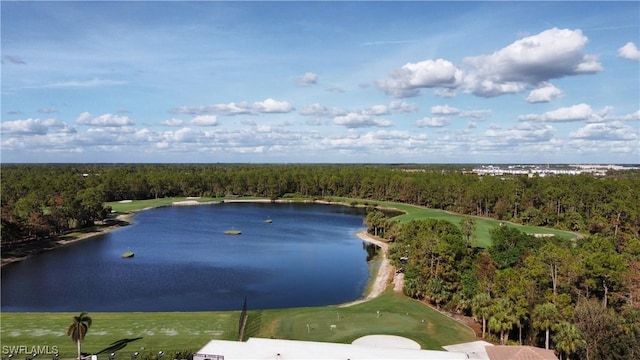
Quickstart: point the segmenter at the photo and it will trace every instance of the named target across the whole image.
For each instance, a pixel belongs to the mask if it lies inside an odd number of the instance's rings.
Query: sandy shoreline
[[[390,282],[394,282],[394,291],[398,292],[402,292],[403,274],[394,274],[394,268],[387,257],[388,243],[371,237],[365,230],[356,233],[356,236],[362,240],[369,243],[374,244],[380,247],[382,251],[379,256],[382,256],[381,262],[377,272],[372,282],[370,291],[365,298],[340,305],[343,307],[359,304],[375,298],[381,295],[386,289]]]

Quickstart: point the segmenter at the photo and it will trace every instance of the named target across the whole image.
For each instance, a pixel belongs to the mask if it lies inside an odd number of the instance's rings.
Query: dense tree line
[[[640,238],[632,236],[622,246],[615,236],[592,235],[571,240],[535,237],[510,226],[500,226],[491,230],[493,245],[486,249],[471,247],[464,232],[465,226],[434,219],[416,220],[401,224],[387,219],[382,235],[392,240],[389,255],[395,265],[405,273],[404,290],[406,295],[425,301],[450,312],[474,317],[482,327],[481,337],[501,343],[527,344],[555,349],[561,357],[583,359],[636,359],[640,354]],[[369,213],[367,221],[385,222]],[[369,222],[369,232],[374,233],[374,224]],[[474,226],[472,219],[466,226]]]
[[[463,172],[460,166],[378,165],[310,165],[190,164],[87,164],[31,165],[3,164],[1,170],[2,242],[6,243],[22,239],[55,235],[72,229],[91,226],[109,213],[102,203],[130,199],[145,199],[180,196],[221,197],[231,195],[277,198],[292,194],[313,198],[344,197],[401,202],[466,214],[490,217],[522,223],[615,237],[622,242],[630,236],[638,237],[640,232],[640,171],[613,172],[607,177],[580,176],[529,177],[481,177]]]

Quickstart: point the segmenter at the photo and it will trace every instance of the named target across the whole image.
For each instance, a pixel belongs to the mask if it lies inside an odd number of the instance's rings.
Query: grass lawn
[[[124,213],[132,211],[136,211],[149,208],[164,206],[168,206],[175,202],[186,201],[195,201],[203,203],[210,202],[215,202],[223,200],[222,198],[196,198],[198,199],[183,197],[174,197],[170,198],[165,198],[142,200],[132,200],[129,202],[117,202],[119,201],[105,203],[105,206],[109,206],[118,213]]]
[[[466,215],[457,214],[441,210],[425,208],[417,206],[391,202],[365,200],[361,199],[336,198],[336,200],[350,203],[354,201],[358,201],[358,203],[393,208],[403,211],[406,213],[395,218],[402,222],[407,222],[416,219],[422,219],[429,218],[445,220],[458,225]],[[532,234],[551,234],[566,240],[575,238],[576,234],[569,232],[555,229],[533,226],[520,225],[482,217],[472,216],[476,223],[475,242],[475,246],[486,247],[491,245],[491,238],[489,230],[498,226],[502,225],[515,227],[522,231]]]
[[[419,342],[424,349],[439,349],[444,345],[476,340],[473,331],[460,323],[416,301],[389,290],[381,296],[368,302],[348,307],[329,306],[325,307],[255,310],[249,310],[245,338],[256,337],[348,343],[364,335],[383,334],[404,336]],[[237,340],[240,311],[224,312],[88,313],[93,321],[82,347],[85,352],[97,352],[116,340],[127,338],[143,337],[119,352],[119,359],[128,358],[133,351],[166,351],[197,350],[212,339]],[[75,346],[65,332],[76,313],[1,313],[0,318],[2,325],[0,332],[3,350],[13,346],[42,346],[57,347],[63,359],[75,358]],[[101,355],[99,359],[107,359],[107,355]]]

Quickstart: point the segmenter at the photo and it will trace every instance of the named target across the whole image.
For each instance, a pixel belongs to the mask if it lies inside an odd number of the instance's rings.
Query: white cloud
[[[449,124],[451,122],[446,118],[442,117],[438,117],[430,118],[426,117],[424,118],[416,121],[416,126],[421,127],[443,127]]]
[[[615,120],[614,122],[604,123],[593,123],[587,124],[583,127],[568,134],[570,138],[596,140],[638,140],[638,130],[625,125],[621,122]]]
[[[378,81],[377,84],[378,88],[382,90],[388,95],[401,98],[406,97],[417,96],[422,88],[432,88],[436,87],[455,88],[461,84],[462,78],[462,71],[450,62],[443,59],[427,60],[416,63],[408,63],[400,68],[393,70],[389,79]]]
[[[296,82],[297,86],[306,87],[317,84],[318,78],[317,74],[310,72],[306,72],[305,74],[296,78]]]
[[[432,107],[431,108],[431,113],[435,115],[455,115],[460,113],[461,111],[460,109],[446,105],[437,105]]]
[[[193,125],[198,126],[214,126],[218,125],[217,118],[215,115],[199,115],[195,117],[189,122]]]
[[[372,115],[376,116],[385,115],[389,114],[390,112],[388,107],[384,105],[374,105],[366,109],[362,112],[368,115]]]
[[[637,47],[633,42],[629,42],[622,47],[618,49],[618,56],[625,59],[636,61],[640,61],[640,51]]]
[[[258,112],[265,113],[286,113],[290,112],[294,110],[293,106],[289,103],[285,101],[277,101],[273,99],[269,98],[263,101],[254,103],[254,107]]]
[[[236,103],[232,102],[227,104],[217,104],[210,107],[211,111],[223,115],[228,115],[249,114],[253,112],[249,104],[245,102]]]
[[[550,125],[524,122],[519,124],[514,127],[504,130],[497,128],[489,128],[484,134],[486,137],[499,142],[509,144],[517,144],[521,142],[532,143],[551,140],[554,133],[554,129]]]
[[[308,105],[299,110],[299,114],[307,116],[313,116],[328,117],[332,118],[338,116],[346,115],[347,111],[335,108],[329,108],[320,104],[316,103],[314,104]]]
[[[543,85],[535,89],[533,89],[525,100],[528,103],[545,103],[562,96],[563,92],[559,89],[549,83],[543,83]]]
[[[416,112],[418,111],[418,107],[414,104],[409,103],[403,100],[395,100],[391,102],[390,101],[389,108],[392,112],[399,113],[405,113]]]
[[[594,112],[590,106],[584,103],[579,104],[568,107],[564,107],[541,114],[531,114],[519,116],[517,121],[528,121],[551,122],[569,122],[582,121],[597,122],[602,121],[605,116],[609,112],[610,108],[605,108],[599,113]]]
[[[76,120],[76,124],[81,125],[87,125],[103,127],[121,127],[125,126],[134,125],[134,121],[130,119],[126,116],[121,116],[113,114],[104,114],[97,117],[93,117],[89,112],[85,112],[80,114]]]
[[[456,116],[462,118],[471,118],[479,120],[483,120],[491,116],[492,111],[488,110],[464,110],[446,105],[437,105],[431,107],[431,113],[435,115],[446,116]]]
[[[627,121],[640,121],[640,110],[637,111],[620,117],[620,120]]]
[[[72,133],[76,131],[75,129],[69,127],[64,123],[54,119],[37,119],[30,118],[26,119],[2,122],[0,125],[0,133],[5,134],[37,135],[46,135],[51,129],[55,129],[57,132],[64,133]]]
[[[602,71],[602,66],[594,55],[583,55],[582,51],[589,39],[579,30],[573,30],[552,28],[535,35],[523,38],[489,55],[476,56],[464,58],[464,62],[472,67],[475,71],[465,78],[465,86],[466,90],[478,96],[489,97],[510,93],[515,93],[523,91],[527,85],[532,86],[545,82],[551,79],[574,75],[596,73]]]
[[[393,125],[390,121],[382,119],[375,118],[368,114],[351,112],[343,116],[338,116],[334,118],[334,123],[338,125],[346,126],[347,128],[370,127],[387,127]]]
[[[171,118],[171,119],[163,121],[159,124],[166,126],[180,126],[184,125],[184,121],[180,119],[175,118]]]

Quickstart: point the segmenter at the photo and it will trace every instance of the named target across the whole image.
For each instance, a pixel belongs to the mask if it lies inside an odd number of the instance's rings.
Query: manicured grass
[[[383,334],[404,336],[419,342],[424,349],[439,349],[445,345],[475,340],[473,330],[419,302],[389,290],[381,296],[368,302],[348,307],[329,306],[325,307],[255,310],[249,310],[245,338],[258,337],[348,343],[364,335]],[[119,352],[119,359],[128,358],[133,351],[156,351],[198,350],[212,339],[237,340],[240,311],[226,312],[93,313],[91,313],[93,323],[83,344],[83,352],[97,352],[116,340],[127,338],[143,337]],[[62,358],[75,358],[75,346],[65,332],[76,313],[1,313],[2,327],[0,331],[3,346],[57,346]],[[107,355],[99,357],[106,360]]]
[[[136,211],[144,209],[171,205],[175,202],[186,201],[195,201],[203,203],[221,201],[223,198],[198,198],[196,199],[184,197],[175,197],[171,198],[166,198],[142,200],[133,200],[129,202],[117,202],[119,201],[105,203],[105,206],[110,206],[115,211],[119,213],[124,213],[132,211]]]
[[[441,350],[441,346],[476,340],[473,331],[464,325],[416,301],[388,290],[381,296],[371,301],[348,307],[326,306],[328,307],[256,311],[250,312],[246,332],[248,337],[272,337],[287,339],[348,343],[364,335],[381,334],[404,336],[420,343],[423,349]]]
[[[373,206],[377,206],[394,208],[406,213],[398,216],[394,218],[402,222],[407,222],[412,220],[429,218],[436,219],[445,220],[458,225],[466,215],[457,214],[441,210],[425,208],[416,206],[399,203],[357,199],[339,198],[339,201],[350,203],[357,200],[359,204],[367,204]],[[471,217],[476,221],[475,246],[485,247],[490,246],[492,242],[489,232],[490,230],[503,224],[503,226],[510,226],[518,228],[521,231],[531,234],[551,234],[566,240],[575,238],[576,234],[569,232],[548,228],[515,224],[498,220],[474,216]]]
[[[238,335],[238,322],[239,312],[167,312],[149,313],[136,312],[132,313],[88,313],[93,322],[82,345],[83,352],[97,352],[107,347],[116,340],[139,337],[143,338],[131,343],[117,354],[127,354],[126,357],[121,355],[119,359],[128,359],[132,352],[148,350],[156,351],[197,350],[212,339],[236,340]],[[0,317],[2,324],[0,331],[3,349],[12,346],[42,346],[57,347],[61,357],[65,359],[76,357],[76,346],[66,334],[66,331],[76,313],[1,313]],[[15,359],[22,359],[23,353]],[[100,356],[101,360],[108,357]]]

